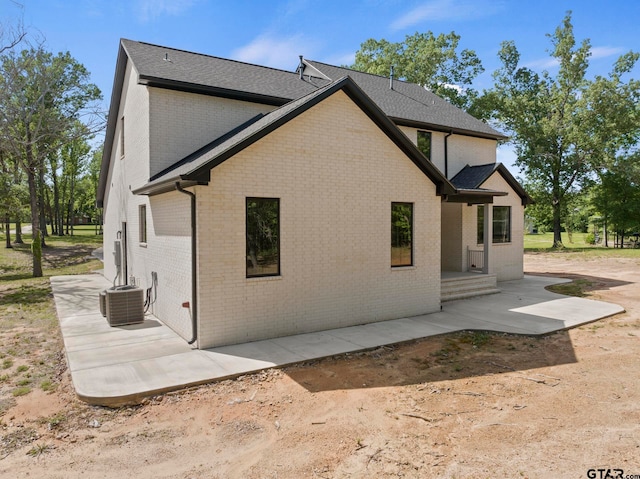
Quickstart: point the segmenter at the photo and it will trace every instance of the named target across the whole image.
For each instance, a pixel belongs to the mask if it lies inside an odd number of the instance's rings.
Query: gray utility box
[[[110,326],[117,326],[140,323],[144,322],[144,292],[142,288],[130,285],[125,285],[107,289],[105,293],[106,312],[106,316]]]

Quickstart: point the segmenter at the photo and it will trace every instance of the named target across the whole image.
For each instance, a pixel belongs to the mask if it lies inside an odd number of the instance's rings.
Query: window
[[[146,205],[139,205],[139,243],[147,244],[147,226],[146,209]]]
[[[413,203],[398,203],[394,202],[391,206],[391,267],[406,266],[413,266],[412,247],[413,225]]]
[[[279,198],[246,198],[246,277],[275,276],[280,274],[279,214]]]
[[[125,121],[124,116],[121,117],[120,132],[120,146],[121,158],[124,157],[125,153],[125,130],[124,132]]]
[[[493,219],[492,226],[493,232],[492,243],[507,243],[511,242],[510,230],[511,230],[510,222],[511,218],[511,207],[507,206],[493,206]],[[483,244],[484,220],[484,209],[483,205],[478,205],[477,214],[477,244]]]
[[[511,207],[505,206],[493,206],[493,243],[508,243],[511,241],[510,232],[510,227]]]
[[[431,144],[432,136],[431,132],[421,131],[417,131],[417,145],[419,150],[431,161]]]
[[[484,205],[478,205],[477,208],[477,244],[484,244]]]

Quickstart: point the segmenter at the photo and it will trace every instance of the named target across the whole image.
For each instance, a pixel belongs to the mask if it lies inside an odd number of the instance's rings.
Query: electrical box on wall
[[[115,266],[119,268],[121,265],[121,256],[122,258],[121,251],[121,241],[119,240],[115,240],[114,243],[114,253],[113,251],[114,256],[114,260]]]

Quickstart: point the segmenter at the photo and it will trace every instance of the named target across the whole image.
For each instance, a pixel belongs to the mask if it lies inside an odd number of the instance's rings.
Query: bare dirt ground
[[[628,312],[566,332],[538,338],[476,332],[443,336],[256,374],[150,399],[140,406],[112,410],[87,406],[76,399],[66,372],[53,392],[34,391],[18,398],[0,419],[0,478],[214,478],[525,477],[588,477],[588,469],[622,469],[625,475],[640,473],[640,258],[582,260],[563,254],[527,254],[524,269],[532,273],[549,273],[579,279],[588,296],[624,305]]]

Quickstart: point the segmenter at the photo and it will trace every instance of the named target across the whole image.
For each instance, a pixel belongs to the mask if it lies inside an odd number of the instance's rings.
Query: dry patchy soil
[[[139,406],[114,410],[88,406],[76,399],[65,370],[50,391],[34,390],[1,409],[0,478],[210,478],[529,477],[586,477],[589,468],[619,468],[626,474],[640,474],[640,258],[581,259],[579,255],[527,254],[526,271],[577,278],[589,297],[620,303],[628,312],[566,332],[538,338],[476,332],[442,336],[265,372],[149,399]],[[17,328],[5,332],[2,341],[28,333]]]

